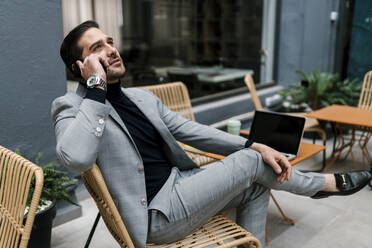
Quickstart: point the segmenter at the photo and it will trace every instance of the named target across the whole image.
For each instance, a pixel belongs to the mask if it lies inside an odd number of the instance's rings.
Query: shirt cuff
[[[253,143],[253,141],[248,139],[246,142],[244,147],[247,148],[249,148]]]
[[[85,98],[86,99],[88,99],[96,101],[104,104],[105,102],[106,96],[106,92],[104,90],[97,88],[88,88],[87,91]]]

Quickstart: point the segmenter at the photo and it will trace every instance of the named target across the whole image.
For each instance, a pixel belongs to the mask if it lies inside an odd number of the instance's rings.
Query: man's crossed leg
[[[237,223],[257,237],[263,245],[267,207],[269,200],[269,189],[283,190],[297,194],[308,196],[312,196],[321,190],[325,184],[326,175],[315,173],[302,173],[293,169],[290,180],[280,183],[276,180],[278,176],[272,169],[264,163],[260,154],[250,149],[244,149],[233,154],[222,160],[206,166],[188,171],[180,171],[175,167],[167,182],[149,205],[149,242],[164,243],[178,240],[189,234],[219,212],[232,208],[237,208]],[[156,208],[161,205],[168,207]]]

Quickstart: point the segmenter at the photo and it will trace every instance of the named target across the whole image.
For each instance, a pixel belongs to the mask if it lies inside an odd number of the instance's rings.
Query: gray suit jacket
[[[85,88],[80,85],[76,93],[69,93],[54,100],[51,111],[54,124],[57,143],[56,151],[59,158],[64,165],[72,170],[81,172],[90,169],[95,162],[99,165],[109,190],[136,247],[145,247],[148,228],[148,206],[146,200],[146,192],[144,172],[142,159],[136,146],[127,129],[118,114],[107,100],[105,104],[83,98],[86,92]],[[223,155],[227,155],[244,148],[246,139],[223,132],[205,125],[199,124],[184,118],[178,114],[167,109],[158,98],[148,91],[140,88],[129,88],[122,90],[138,107],[153,124],[165,142],[165,150],[172,164],[180,170],[188,170],[196,167],[195,163],[189,158],[176,142],[177,140],[203,150]],[[155,198],[151,203],[150,207],[160,211],[169,218],[169,206],[166,200]],[[164,187],[172,187],[171,176]]]

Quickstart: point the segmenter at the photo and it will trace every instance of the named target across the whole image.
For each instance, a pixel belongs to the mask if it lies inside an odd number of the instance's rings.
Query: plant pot
[[[50,248],[51,246],[51,235],[53,220],[55,218],[57,209],[56,206],[56,201],[54,200],[50,206],[36,214],[35,217],[30,238],[28,245],[28,248]]]

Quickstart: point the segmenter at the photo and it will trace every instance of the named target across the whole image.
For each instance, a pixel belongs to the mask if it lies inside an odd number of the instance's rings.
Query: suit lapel
[[[127,128],[117,112],[113,107],[109,101],[107,99],[105,103],[105,104],[110,107],[111,110],[109,114],[115,122],[117,122],[127,136],[131,142],[132,144],[135,148],[139,156],[141,156],[138,149],[136,145]]]
[[[154,112],[155,108],[151,104],[150,102],[142,100],[130,92],[125,90],[123,91],[126,95],[141,111],[148,119],[152,124],[154,127],[160,134],[165,140],[169,138],[168,137],[164,137],[164,129],[161,129],[164,125],[160,119],[157,113]]]
[[[143,100],[139,98],[131,92],[124,90],[124,92],[128,97],[142,112],[146,116],[163,139],[167,146],[170,152],[168,156],[171,160],[171,162],[180,166],[181,165],[195,167],[195,163],[191,160],[181,148],[178,144],[175,139],[166,126],[159,116],[160,115],[156,112],[156,106],[154,109],[153,103],[150,101]]]
[[[111,110],[109,114],[113,119],[115,121],[116,121],[126,134],[130,136],[129,132],[124,123],[117,112],[116,111],[108,100],[106,100],[105,104],[110,107]]]

